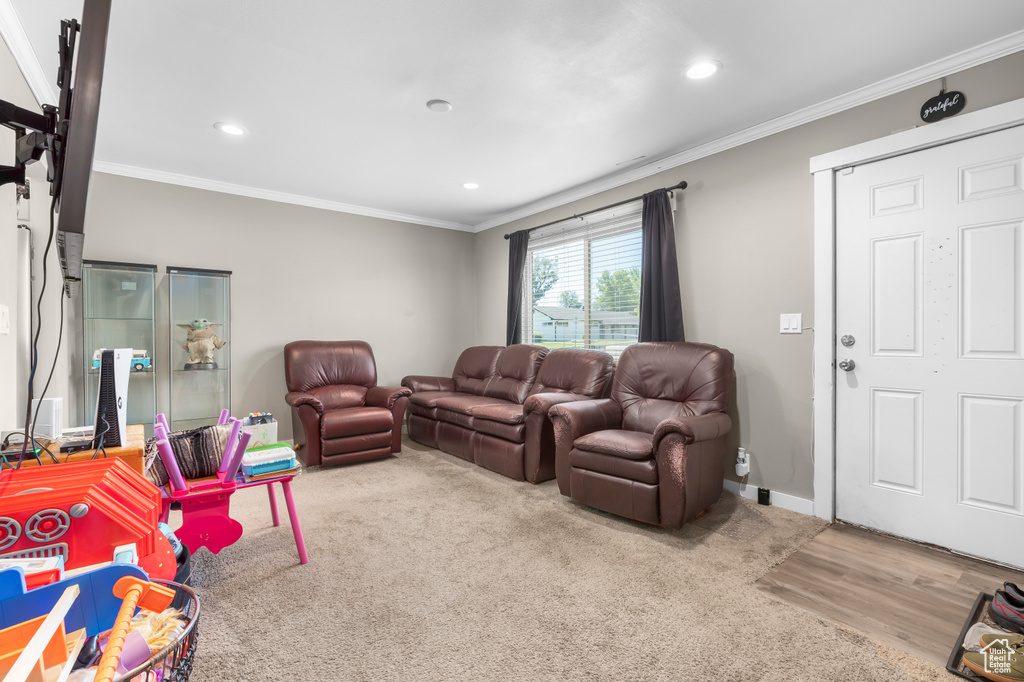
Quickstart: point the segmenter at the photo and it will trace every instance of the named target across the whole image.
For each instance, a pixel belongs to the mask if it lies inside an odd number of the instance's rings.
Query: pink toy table
[[[158,414],[154,428],[159,453],[167,471],[170,481],[162,490],[161,522],[167,522],[172,502],[181,503],[182,525],[176,532],[177,536],[192,552],[204,545],[214,554],[237,541],[243,533],[242,525],[230,516],[230,497],[236,490],[263,485],[267,486],[274,526],[280,525],[273,484],[280,482],[284,492],[290,520],[301,564],[308,564],[308,557],[291,490],[292,474],[247,481],[238,473],[251,433],[239,433],[241,422],[229,417],[227,409],[221,411],[219,424],[231,424],[231,432],[217,474],[205,478],[189,480],[183,478],[168,440],[169,427],[164,414]]]
[[[266,485],[270,503],[272,520],[275,527],[281,526],[273,483],[281,483],[301,565],[308,563],[308,557],[298,516],[295,508],[291,485],[293,475],[280,477],[249,482],[239,480],[225,487],[219,476],[187,481],[188,492],[183,494],[179,491],[170,496],[164,488],[161,520],[167,522],[172,502],[181,502],[182,526],[174,533],[192,552],[204,545],[215,555],[238,540],[242,534],[242,525],[230,516],[230,497],[236,490]]]

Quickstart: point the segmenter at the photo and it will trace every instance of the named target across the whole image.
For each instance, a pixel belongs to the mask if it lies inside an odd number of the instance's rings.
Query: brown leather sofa
[[[555,478],[554,435],[547,413],[551,406],[570,401],[606,396],[613,372],[613,361],[608,354],[582,350],[560,349],[552,351],[536,346],[518,344],[510,346],[480,346],[466,349],[458,359],[451,377],[407,376],[401,383],[412,391],[409,404],[408,435],[415,441],[447,452],[514,479],[538,483]]]
[[[638,343],[624,350],[618,362],[609,399],[557,404],[550,409],[556,444],[556,474],[560,492],[581,503],[626,518],[670,528],[679,528],[715,504],[722,493],[728,434],[731,429],[729,410],[733,377],[733,354],[710,344],[680,343]]]
[[[352,463],[386,457],[401,450],[401,427],[410,392],[407,388],[377,386],[377,373],[372,349],[364,341],[295,341],[286,345],[284,351],[286,385],[288,390],[286,401],[293,409],[293,427],[297,453],[308,466]]]

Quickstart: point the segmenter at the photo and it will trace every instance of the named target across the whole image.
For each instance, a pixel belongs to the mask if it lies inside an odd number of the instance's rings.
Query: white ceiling
[[[1024,3],[1020,0],[773,0],[769,2],[730,0],[343,0],[113,0],[96,156],[96,169],[456,229],[482,229],[656,172],[685,159],[687,152],[785,127],[1024,47]],[[0,0],[2,31],[35,91],[54,101],[59,19],[81,16],[82,0]],[[711,80],[691,81],[682,76],[683,66],[708,57],[725,65]],[[237,121],[252,130],[246,138],[230,138],[212,128],[215,121]],[[442,115],[424,106],[433,97],[449,100],[455,108]],[[476,191],[461,188],[466,180],[481,184]]]

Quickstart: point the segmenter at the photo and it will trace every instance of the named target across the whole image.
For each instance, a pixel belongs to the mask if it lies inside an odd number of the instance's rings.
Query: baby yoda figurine
[[[216,369],[217,365],[213,358],[213,352],[224,346],[228,342],[219,337],[213,328],[221,325],[215,324],[210,324],[206,318],[193,320],[191,324],[179,324],[178,326],[187,330],[187,336],[182,348],[190,353],[190,359],[185,363],[184,370],[203,370]]]

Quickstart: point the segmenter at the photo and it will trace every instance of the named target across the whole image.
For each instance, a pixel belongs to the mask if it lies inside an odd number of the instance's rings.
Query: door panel
[[[905,355],[920,356],[922,352],[922,316],[923,274],[921,249],[923,237],[920,233],[902,236],[873,240],[871,265],[873,354],[890,356]]]
[[[923,455],[922,392],[916,391],[881,389],[871,389],[872,411],[871,471],[870,479],[873,486],[923,495]]]
[[[1020,285],[1021,273],[1021,221],[1009,221],[1000,223],[965,227],[960,230],[961,265],[960,294],[962,316],[961,339],[961,357],[1021,359],[1021,325],[1024,320],[1021,309]]]
[[[837,359],[853,361],[851,371],[836,370],[836,514],[841,519],[1018,566],[1024,566],[1024,543],[1008,539],[1024,537],[1024,286],[1024,227],[1024,128],[1016,128],[849,169],[836,175],[837,337],[853,336],[853,346],[836,345]]]
[[[960,193],[961,201],[985,199],[1001,195],[1024,192],[1024,175],[1022,175],[1022,159],[1018,156],[960,168]]]
[[[1020,478],[1006,473],[1022,470],[1021,436],[1022,400],[990,396],[960,395],[960,433],[961,504],[996,511],[1007,512],[1017,516],[1024,515]]]

